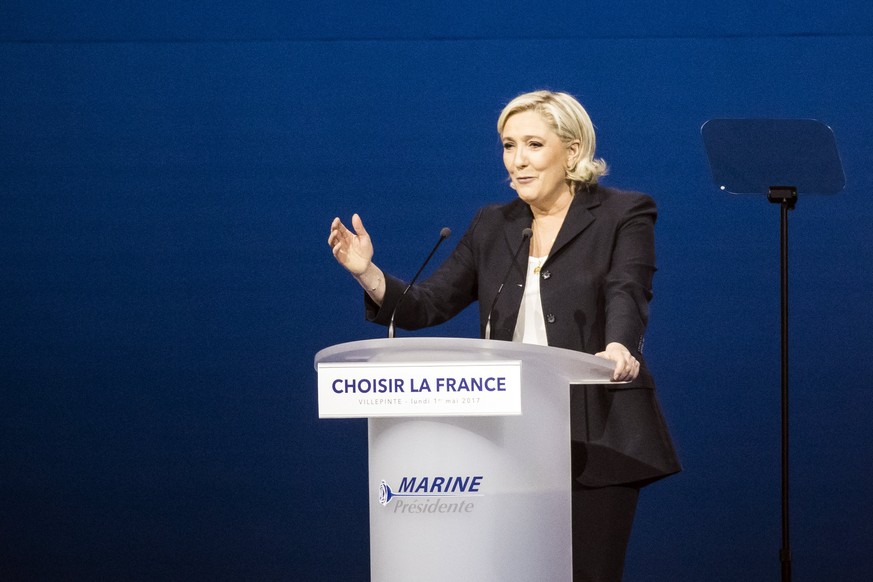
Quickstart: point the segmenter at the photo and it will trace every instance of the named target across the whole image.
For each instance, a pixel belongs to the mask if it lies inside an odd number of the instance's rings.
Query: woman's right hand
[[[355,213],[352,217],[352,225],[354,232],[350,231],[341,221],[338,217],[332,220],[328,242],[337,261],[353,275],[358,277],[364,274],[371,265],[374,251],[370,237],[365,228],[359,215]]]
[[[353,232],[344,226],[338,217],[332,221],[328,242],[337,261],[351,273],[375,303],[381,306],[386,290],[386,283],[384,274],[372,261],[374,250],[370,237],[363,225],[362,221],[358,214],[353,214],[352,219]]]

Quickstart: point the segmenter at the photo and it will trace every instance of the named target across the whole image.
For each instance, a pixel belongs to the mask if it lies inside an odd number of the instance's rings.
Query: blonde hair
[[[589,115],[578,101],[568,93],[540,90],[519,95],[507,104],[502,111],[497,122],[498,133],[502,135],[507,119],[514,114],[526,111],[536,111],[559,137],[564,144],[568,145],[574,141],[580,141],[580,155],[575,165],[567,170],[567,180],[570,181],[574,192],[584,185],[597,183],[599,177],[607,174],[607,166],[604,160],[594,158],[596,143],[595,131]]]

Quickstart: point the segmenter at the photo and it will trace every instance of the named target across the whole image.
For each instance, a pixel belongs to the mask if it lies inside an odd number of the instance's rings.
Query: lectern
[[[570,350],[494,340],[443,338],[392,338],[345,343],[321,350],[314,358],[319,377],[319,416],[324,417],[368,417],[371,580],[378,582],[468,580],[500,582],[542,580],[572,580],[569,394],[571,384],[609,384],[614,365],[610,360]]]

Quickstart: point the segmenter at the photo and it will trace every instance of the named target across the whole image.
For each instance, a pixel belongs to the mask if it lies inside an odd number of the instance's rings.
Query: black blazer
[[[621,342],[641,363],[640,375],[633,383],[590,387],[575,387],[571,392],[571,423],[578,482],[591,486],[653,480],[681,470],[655,395],[653,380],[641,354],[655,267],[654,244],[655,203],[649,196],[593,185],[576,193],[551,253],[541,269],[540,291],[549,345],[591,353],[601,352],[609,342]],[[528,205],[518,198],[509,203],[481,208],[451,255],[429,278],[411,288],[396,312],[395,325],[410,330],[443,323],[478,299],[480,316],[480,334],[483,338],[488,313],[505,273],[510,273],[495,306],[491,320],[492,339],[511,341],[523,295],[529,251],[526,244],[513,263],[512,256],[523,242],[522,230],[531,226],[533,216]],[[386,274],[386,292],[381,308],[366,297],[367,318],[386,325],[406,285]]]

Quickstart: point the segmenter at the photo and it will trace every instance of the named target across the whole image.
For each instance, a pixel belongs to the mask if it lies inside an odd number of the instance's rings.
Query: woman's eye
[[[543,145],[539,142],[532,142],[528,145],[531,147],[535,147],[533,148],[540,147]]]
[[[504,143],[503,146],[504,150],[511,150],[514,144],[510,143]]]

